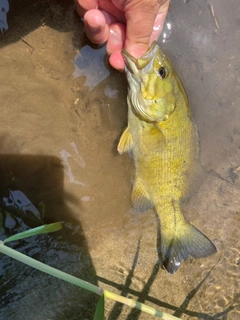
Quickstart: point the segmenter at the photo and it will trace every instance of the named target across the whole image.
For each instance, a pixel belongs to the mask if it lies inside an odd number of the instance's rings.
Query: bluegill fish
[[[129,152],[134,160],[135,168],[135,179],[131,197],[133,206],[139,210],[144,211],[154,207],[159,217],[161,236],[161,262],[168,272],[173,273],[179,268],[182,261],[187,259],[190,254],[194,258],[206,257],[215,253],[216,249],[213,243],[195,227],[186,221],[182,213],[181,204],[187,197],[192,187],[192,178],[198,165],[198,144],[197,131],[191,118],[188,100],[184,88],[169,59],[162,51],[155,41],[147,52],[140,58],[136,59],[124,50],[123,54],[126,65],[125,69],[129,85],[128,98],[128,126],[122,135],[118,147],[118,153]]]

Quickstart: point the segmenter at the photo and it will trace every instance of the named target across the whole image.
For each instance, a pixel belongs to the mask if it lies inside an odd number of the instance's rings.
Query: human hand
[[[124,62],[120,51],[124,48],[132,55],[137,58],[144,54],[154,40],[157,40],[162,30],[165,19],[169,8],[170,0],[76,0],[76,8],[79,15],[84,18],[84,28],[87,36],[93,43],[100,44],[106,42],[107,51],[110,56],[109,61],[113,68],[120,70],[124,70]]]

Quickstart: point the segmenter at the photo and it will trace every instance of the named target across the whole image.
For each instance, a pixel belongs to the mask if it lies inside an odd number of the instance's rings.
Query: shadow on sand
[[[63,229],[55,233],[48,234],[31,237],[11,243],[11,247],[35,259],[92,283],[96,283],[95,273],[82,227],[79,221],[73,220],[73,215],[66,203],[73,202],[77,203],[80,211],[79,200],[64,192],[63,177],[63,169],[60,159],[54,156],[32,155],[21,155],[1,154],[0,159],[0,197],[1,201],[0,216],[2,223],[0,227],[0,239],[2,240],[11,235],[45,223],[59,221],[63,222]],[[97,296],[42,273],[8,257],[1,254],[0,259],[1,289],[0,287],[1,304],[0,319],[15,319],[19,318],[30,319],[79,319],[79,314],[83,315],[81,319],[92,318],[96,306]]]

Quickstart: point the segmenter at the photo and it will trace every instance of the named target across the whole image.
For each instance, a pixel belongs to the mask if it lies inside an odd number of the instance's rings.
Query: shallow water
[[[133,170],[131,161],[127,155],[119,156],[116,151],[117,142],[126,124],[127,114],[126,98],[127,86],[124,75],[112,70],[108,65],[103,47],[92,49],[84,36],[82,22],[74,15],[72,6],[56,1],[50,3],[43,1],[32,2],[25,0],[19,4],[9,0],[8,30],[0,35],[0,99],[1,103],[0,176],[0,198],[9,197],[9,190],[20,190],[37,209],[45,222],[63,221],[64,229],[54,234],[44,235],[12,243],[12,247],[50,265],[101,286],[105,289],[129,296],[184,319],[223,319],[234,320],[240,318],[240,246],[238,225],[240,221],[239,189],[240,145],[240,97],[240,56],[239,52],[240,24],[240,9],[236,0],[194,1],[173,1],[167,20],[171,27],[160,40],[162,47],[171,58],[185,85],[200,135],[201,149],[200,161],[206,173],[197,191],[185,209],[187,219],[210,237],[218,247],[218,253],[209,258],[184,262],[176,274],[169,275],[157,265],[156,242],[156,221],[153,212],[139,214],[131,210],[130,195]],[[0,295],[1,299],[0,318],[5,320],[26,319],[92,319],[97,297],[30,268],[5,256],[0,255]],[[14,207],[6,207],[2,201],[0,214],[4,218],[0,233],[0,239],[38,224],[34,216],[28,218]],[[106,300],[106,319],[148,320],[154,318]]]

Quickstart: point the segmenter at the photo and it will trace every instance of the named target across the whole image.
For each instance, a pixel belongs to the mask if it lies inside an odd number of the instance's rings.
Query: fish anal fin
[[[153,207],[153,203],[149,199],[147,194],[142,184],[138,179],[134,184],[131,196],[131,199],[133,207],[139,211],[143,212],[148,210],[152,208]]]
[[[180,266],[182,261],[187,260],[188,257],[191,256],[196,259],[199,258],[203,258],[212,255],[217,251],[215,246],[204,234],[191,224],[187,223],[186,224],[180,234],[180,237],[176,231],[176,236],[170,241],[165,241],[168,239],[164,239],[164,234],[162,234],[161,245],[162,264],[168,272],[172,274],[177,271]]]
[[[127,127],[122,134],[122,135],[118,144],[118,145],[117,149],[119,154],[121,155],[126,152],[129,152],[131,150],[132,146],[132,135],[129,127]]]

